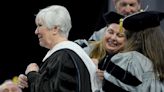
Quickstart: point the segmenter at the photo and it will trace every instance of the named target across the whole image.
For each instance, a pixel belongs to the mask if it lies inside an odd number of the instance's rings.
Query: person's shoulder
[[[139,64],[151,66],[152,65],[149,58],[145,56],[139,52],[135,51],[131,51],[129,52],[119,53],[112,57],[111,61],[117,64],[121,64],[132,63],[135,65],[137,64],[138,65]]]
[[[140,57],[144,58],[148,58],[139,52],[135,51],[131,51],[127,52],[119,53],[112,57],[115,59],[116,58],[130,58],[128,59],[133,58],[142,58]]]

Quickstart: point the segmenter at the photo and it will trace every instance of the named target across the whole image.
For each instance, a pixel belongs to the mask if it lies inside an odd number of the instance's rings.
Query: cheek
[[[117,41],[119,42],[121,47],[125,46],[126,39],[121,39]]]
[[[121,11],[125,9],[124,7],[119,6],[118,9],[119,10]]]
[[[118,7],[118,11],[117,9],[118,13],[125,15],[124,14],[126,10],[126,9],[122,7],[122,8],[120,7],[119,9]]]
[[[134,9],[133,7],[133,12],[136,12],[140,10],[138,9],[140,8],[136,7]]]
[[[110,38],[111,38],[111,34],[110,33],[106,33],[104,37],[105,40],[106,38],[106,40]]]
[[[104,38],[104,40],[106,40],[110,37],[106,35],[105,35]]]

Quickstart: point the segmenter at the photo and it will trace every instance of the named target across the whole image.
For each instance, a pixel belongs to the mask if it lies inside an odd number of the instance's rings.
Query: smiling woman
[[[126,37],[124,32],[125,30],[123,27],[121,31],[120,28],[121,27],[119,23],[120,23],[120,18],[121,20],[124,16],[121,15],[114,12],[110,12],[108,13],[104,16],[105,22],[106,20],[106,25],[107,29],[106,29],[102,39],[99,41],[91,41],[88,47],[85,47],[84,49],[92,59],[94,63],[98,66],[97,74],[100,80],[101,80],[99,84],[99,88],[101,89],[101,85],[103,84],[102,81],[104,78],[104,74],[103,76],[104,71],[108,65],[110,61],[111,57],[123,49],[124,46],[126,41]],[[113,17],[114,16],[116,17]]]

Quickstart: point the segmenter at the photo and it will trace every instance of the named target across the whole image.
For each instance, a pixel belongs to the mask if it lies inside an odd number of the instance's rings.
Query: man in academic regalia
[[[53,5],[41,10],[37,15],[35,20],[37,27],[35,33],[38,37],[40,46],[50,49],[46,55],[43,59],[42,64],[40,67],[35,63],[29,64],[26,69],[25,74],[26,75],[20,74],[19,78],[19,86],[22,88],[26,88],[26,87],[30,88],[30,92],[94,92],[97,90],[96,75],[96,67],[87,54],[83,51],[81,47],[75,43],[67,40],[68,36],[68,35],[71,28],[71,19],[69,13],[65,7],[58,5]]]

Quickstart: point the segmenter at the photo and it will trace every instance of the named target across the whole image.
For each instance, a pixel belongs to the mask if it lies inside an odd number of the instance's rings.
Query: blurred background
[[[6,1],[8,0],[2,2],[1,5],[1,37],[1,51],[0,56],[1,54],[0,69],[0,83],[1,83],[5,80],[13,78],[14,76],[18,76],[20,73],[24,73],[26,66],[30,63],[35,62],[39,64],[43,58],[47,51],[47,49],[40,47],[38,43],[39,43],[37,37],[34,33],[36,27],[35,24],[35,14],[37,14],[39,10],[40,9],[44,8],[50,5],[57,4],[65,6],[69,11],[71,15],[72,19],[72,24],[73,26],[70,33],[69,40],[73,41],[77,39],[88,39],[93,32],[105,26],[105,24],[101,15],[109,11],[114,10],[112,2],[112,0],[32,0],[10,1]],[[164,11],[164,1],[162,0],[142,0],[143,6],[143,8],[147,6],[148,5],[149,6],[148,10],[155,10]],[[163,22],[162,25],[164,24]]]

